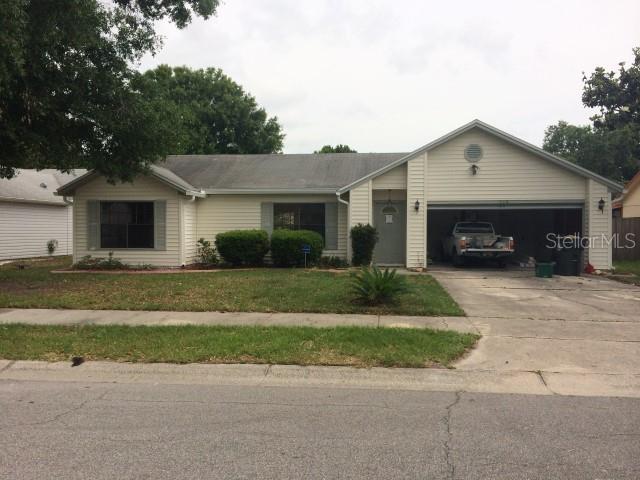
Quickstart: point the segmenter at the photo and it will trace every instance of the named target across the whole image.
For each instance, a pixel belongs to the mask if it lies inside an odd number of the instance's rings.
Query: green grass
[[[30,262],[28,269],[20,270],[11,264],[0,266],[0,308],[41,308],[193,311],[358,313],[381,314],[454,316],[465,314],[441,286],[429,275],[410,276],[406,279],[411,287],[410,292],[400,295],[395,304],[372,307],[354,302],[350,289],[351,278],[347,272],[339,273],[315,270],[283,269],[228,270],[219,272],[164,274],[100,274],[90,273],[52,274],[49,270],[67,267],[71,261],[67,257]]]
[[[18,324],[0,325],[0,358],[14,360],[68,361],[73,356],[81,356],[88,360],[107,360],[137,362],[204,363],[256,363],[312,365],[346,365],[362,367],[382,366],[389,367],[425,367],[437,365],[448,365],[474,345],[477,335],[427,329],[411,329],[355,327],[315,328],[310,327],[146,326],[37,326]]]
[[[618,261],[613,262],[615,270],[615,273],[630,274],[640,277],[640,260],[622,260]]]

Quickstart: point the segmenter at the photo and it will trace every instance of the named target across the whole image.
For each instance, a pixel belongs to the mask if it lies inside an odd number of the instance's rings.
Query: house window
[[[154,202],[100,202],[100,248],[154,248]]]
[[[311,203],[293,204],[288,203],[284,204],[274,204],[274,229],[282,228],[296,230],[306,230],[315,231],[325,238],[325,204],[321,203],[315,204]]]

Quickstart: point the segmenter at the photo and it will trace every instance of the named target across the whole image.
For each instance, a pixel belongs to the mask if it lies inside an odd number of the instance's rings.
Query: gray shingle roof
[[[168,170],[196,188],[205,190],[248,189],[254,190],[337,189],[358,179],[403,157],[405,153],[349,153],[345,154],[263,154],[241,155],[172,155],[157,166]]]
[[[44,203],[65,205],[62,198],[54,195],[54,192],[63,185],[86,173],[86,170],[77,169],[69,173],[63,173],[53,169],[46,169],[38,171],[33,169],[20,169],[15,177],[11,179],[0,179],[0,200],[7,201]]]

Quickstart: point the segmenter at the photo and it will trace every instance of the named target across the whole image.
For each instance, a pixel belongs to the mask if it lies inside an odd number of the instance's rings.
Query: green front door
[[[379,239],[374,251],[374,263],[382,265],[404,265],[406,260],[405,258],[406,246],[406,200],[389,202],[385,201],[378,201],[374,202],[374,225],[377,230],[379,235]]]

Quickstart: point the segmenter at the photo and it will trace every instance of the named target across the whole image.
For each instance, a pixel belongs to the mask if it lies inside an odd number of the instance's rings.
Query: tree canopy
[[[315,153],[357,153],[357,150],[351,149],[348,145],[338,144],[334,147],[330,145],[325,145],[319,150],[313,152]]]
[[[165,64],[138,76],[133,80],[132,85],[150,105],[161,103],[170,111],[173,119],[172,153],[181,154],[245,153],[276,153],[282,150],[284,135],[276,117],[269,118],[265,110],[259,107],[254,97],[245,92],[242,87],[227,76],[219,69],[212,68],[195,70],[185,67],[170,67]]]
[[[94,168],[112,179],[130,180],[137,173],[166,154],[174,139],[170,110],[160,102],[149,102],[132,88],[131,83],[137,72],[131,67],[144,53],[156,51],[161,43],[154,29],[154,21],[167,18],[181,28],[187,25],[194,15],[207,18],[216,12],[219,0],[115,0],[111,3],[94,0],[0,0],[0,139],[0,177],[12,177],[16,168],[41,168],[54,167],[64,170],[77,167]]]
[[[590,76],[583,75],[583,91],[582,100],[585,107],[596,108],[599,112],[591,117],[592,125],[576,126],[563,121],[546,129],[543,148],[604,176],[617,181],[630,180],[640,167],[640,48],[633,49],[634,61],[628,68],[624,62],[620,62],[618,72],[608,71],[599,66]]]

